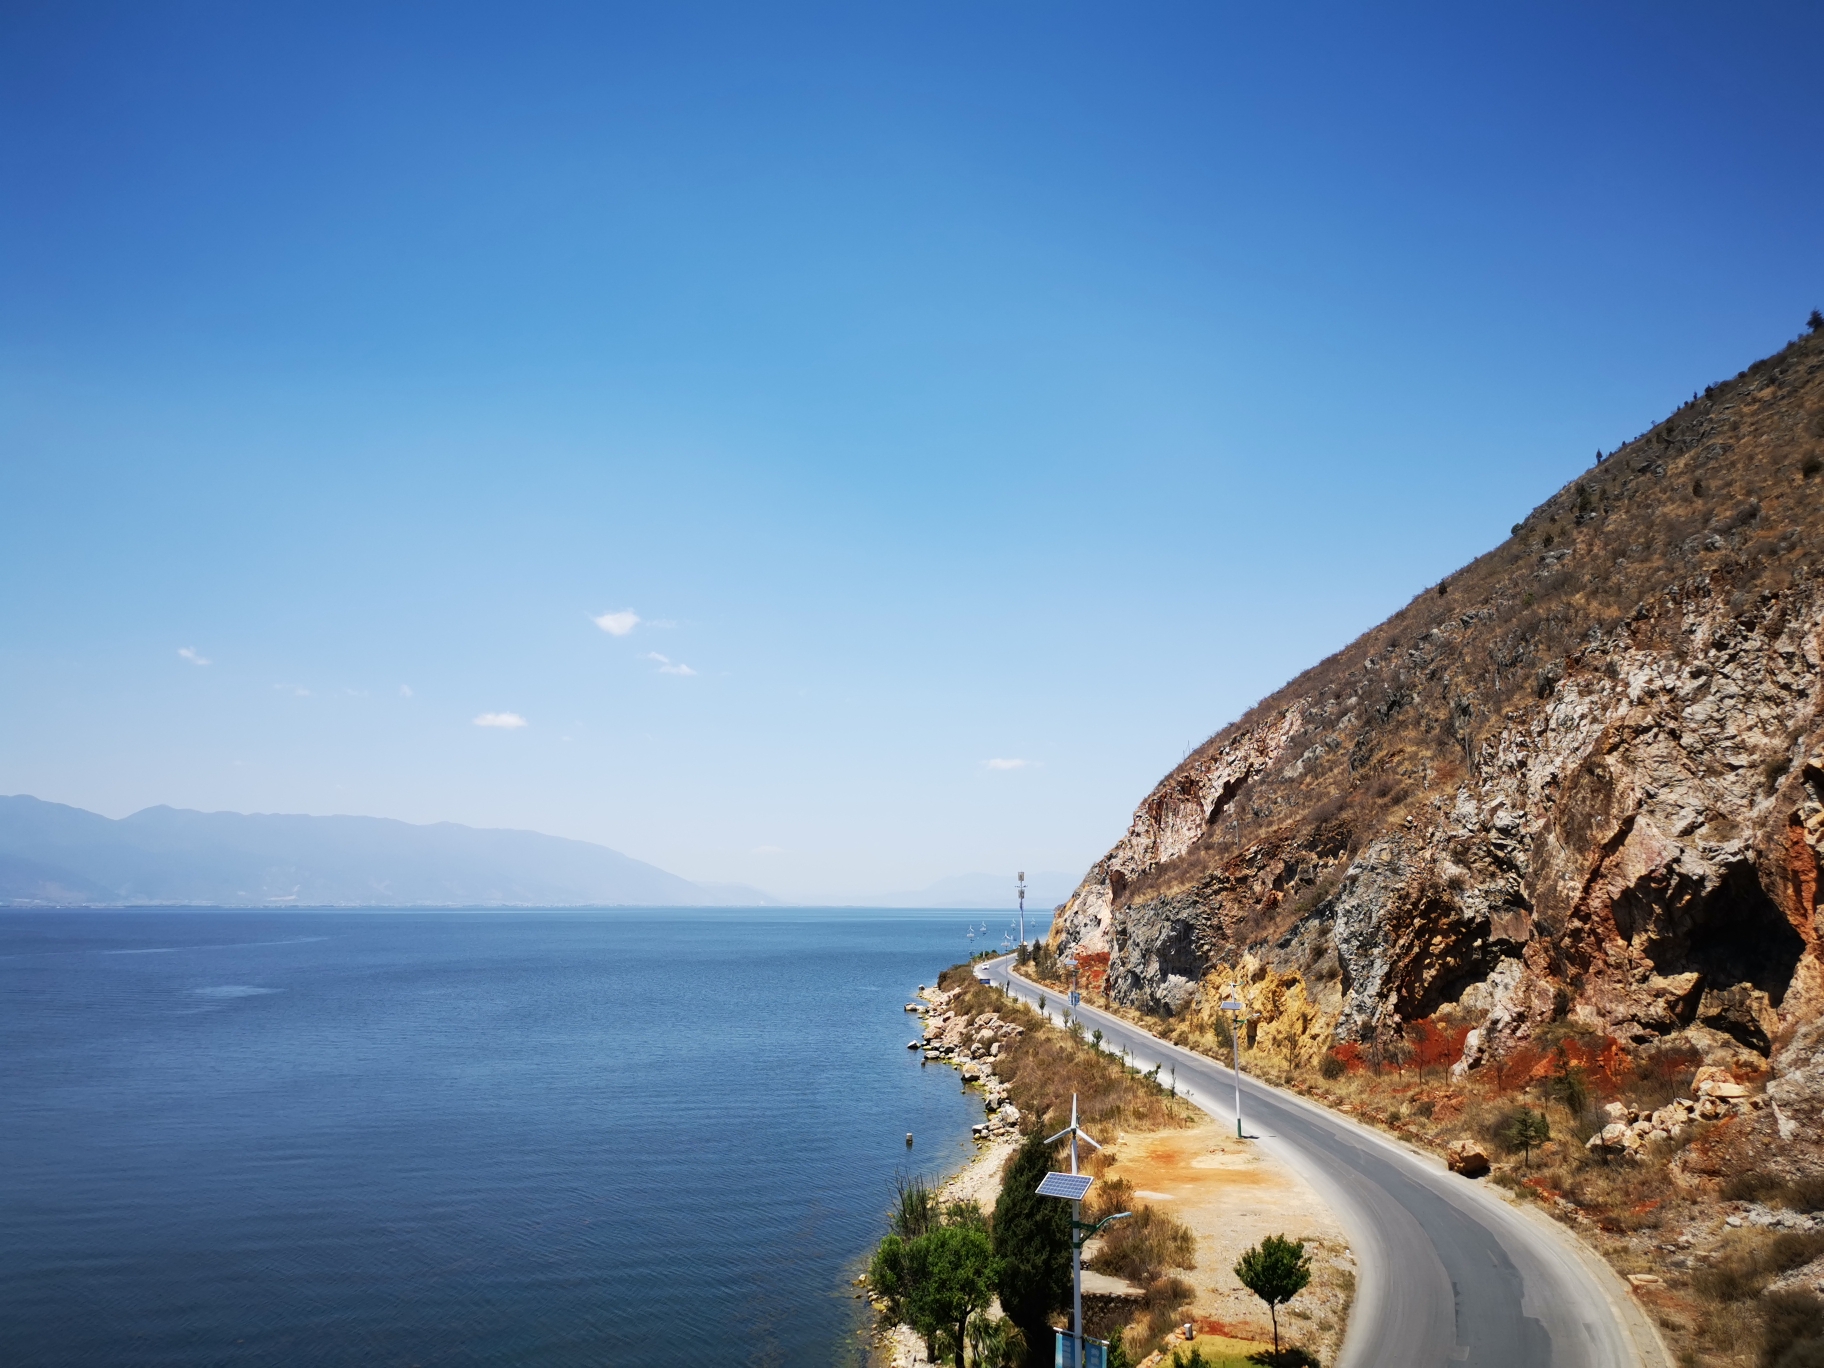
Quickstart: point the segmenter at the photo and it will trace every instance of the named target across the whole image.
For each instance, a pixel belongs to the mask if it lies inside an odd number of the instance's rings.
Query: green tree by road
[[[1278,1235],[1265,1237],[1259,1245],[1245,1251],[1234,1267],[1234,1273],[1244,1286],[1268,1304],[1273,1323],[1275,1358],[1279,1356],[1280,1348],[1277,1326],[1277,1306],[1288,1301],[1310,1282],[1311,1270],[1303,1241],[1294,1242]]]
[[[937,1327],[950,1332],[955,1350],[955,1368],[963,1368],[970,1319],[986,1309],[995,1294],[997,1265],[989,1235],[978,1225],[944,1224],[915,1240],[923,1272],[907,1303],[912,1325],[933,1339]]]
[[[994,1211],[993,1234],[994,1251],[999,1260],[999,1293],[1003,1311],[1019,1328],[1026,1342],[1028,1364],[1049,1362],[1052,1339],[1049,1317],[1070,1302],[1070,1205],[1064,1201],[1038,1195],[1035,1189],[1052,1166],[1053,1149],[1036,1133],[1021,1146],[1007,1172]]]

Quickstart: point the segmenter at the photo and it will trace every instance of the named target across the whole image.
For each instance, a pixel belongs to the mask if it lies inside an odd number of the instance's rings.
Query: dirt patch
[[[1355,1282],[1354,1264],[1339,1226],[1317,1194],[1293,1171],[1213,1121],[1190,1129],[1119,1136],[1105,1177],[1128,1181],[1137,1201],[1157,1206],[1190,1228],[1196,1238],[1196,1268],[1176,1273],[1196,1289],[1190,1315],[1203,1332],[1253,1340],[1271,1340],[1271,1324],[1263,1304],[1240,1286],[1231,1269],[1244,1250],[1275,1233],[1306,1242],[1313,1269],[1312,1284],[1281,1311],[1281,1334],[1329,1362],[1340,1343]]]

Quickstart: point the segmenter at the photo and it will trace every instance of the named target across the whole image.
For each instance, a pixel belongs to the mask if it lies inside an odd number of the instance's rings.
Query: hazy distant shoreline
[[[0,906],[39,909],[65,907],[480,910],[810,906],[857,909],[953,910],[983,915],[998,932],[996,918],[1016,916],[1014,878],[981,874],[952,875],[918,890],[784,897],[749,885],[687,879],[603,845],[522,830],[471,827],[449,822],[422,825],[376,817],[202,812],[156,805],[119,819],[25,795],[0,797]],[[1035,909],[1061,903],[1075,884],[1073,875],[1034,874],[1028,899]]]

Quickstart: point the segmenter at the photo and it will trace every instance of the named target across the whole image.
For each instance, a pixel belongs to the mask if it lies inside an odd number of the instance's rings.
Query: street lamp
[[[1131,1212],[1115,1213],[1094,1224],[1080,1221],[1081,1201],[1094,1180],[1091,1176],[1079,1173],[1078,1140],[1082,1140],[1098,1150],[1103,1148],[1084,1132],[1078,1124],[1078,1098],[1073,1092],[1071,1120],[1069,1127],[1045,1141],[1050,1145],[1067,1135],[1071,1137],[1070,1171],[1066,1173],[1055,1171],[1049,1172],[1036,1189],[1037,1193],[1072,1201],[1071,1223],[1073,1303],[1072,1337],[1074,1352],[1070,1368],[1085,1368],[1081,1299],[1081,1253],[1084,1245],[1111,1222],[1131,1216]]]
[[[1239,990],[1236,984],[1231,983],[1226,989],[1227,996],[1220,1004],[1221,1009],[1232,1014],[1231,1038],[1235,1088],[1235,1107],[1238,1138],[1244,1138],[1242,1123],[1241,1094],[1238,1035],[1244,1004],[1239,998]]]
[[[1019,908],[1019,934],[1021,945],[1025,943],[1023,916],[1023,907],[1026,888],[1024,871],[1016,873],[1016,880]]]

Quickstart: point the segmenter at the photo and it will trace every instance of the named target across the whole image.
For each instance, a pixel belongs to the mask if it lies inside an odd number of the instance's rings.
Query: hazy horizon
[[[117,819],[24,795],[0,795],[0,907],[338,907],[413,908],[808,907],[999,911],[1015,912],[1019,887],[1015,875],[972,872],[950,875],[916,890],[852,890],[794,900],[751,885],[686,880],[606,846],[522,829],[480,828],[450,823],[412,824],[372,815],[205,812],[156,804]],[[1062,902],[1078,881],[1073,874],[1040,870],[1024,877],[1030,921]]]

